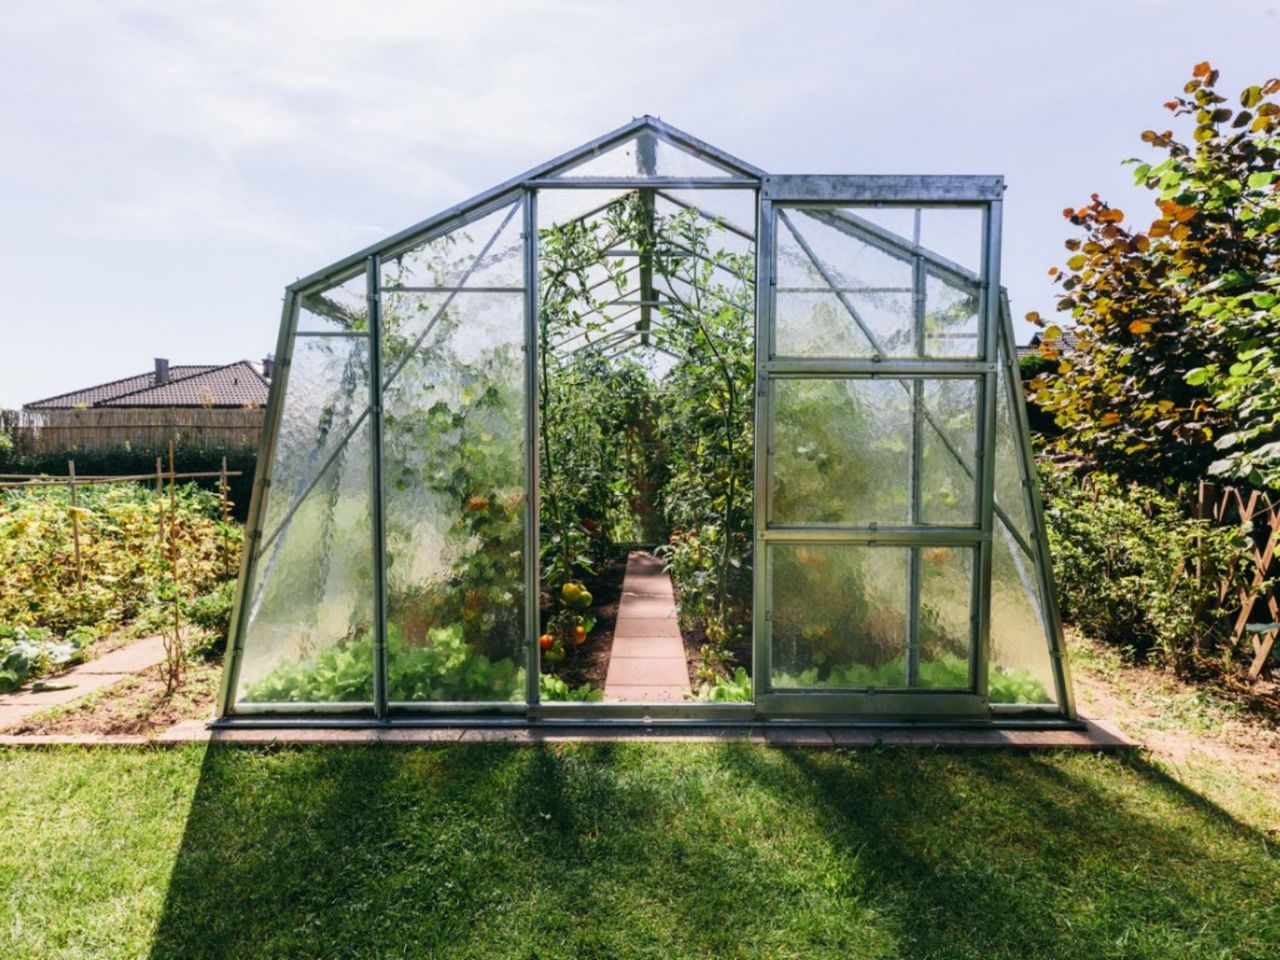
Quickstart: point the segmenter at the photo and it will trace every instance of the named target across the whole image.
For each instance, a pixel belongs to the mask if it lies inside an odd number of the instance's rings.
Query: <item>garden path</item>
[[[647,552],[633,551],[628,558],[604,691],[605,701],[646,702],[681,702],[691,693],[686,657],[678,622],[672,582],[661,561]]]
[[[157,664],[164,659],[164,642],[162,637],[154,636],[139,640],[126,646],[78,665],[62,675],[46,678],[43,683],[50,688],[37,691],[26,689],[0,696],[0,730],[15,726],[33,714],[52,706],[61,705],[80,698]]]

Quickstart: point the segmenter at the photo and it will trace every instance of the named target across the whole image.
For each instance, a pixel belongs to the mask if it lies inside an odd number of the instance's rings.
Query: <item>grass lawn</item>
[[[0,954],[6,958],[560,957],[1121,958],[1275,958],[1280,952],[1280,856],[1262,829],[1235,820],[1141,758],[1072,754],[785,751],[746,745],[596,744],[536,748],[488,745],[403,748],[18,750],[0,753]]]

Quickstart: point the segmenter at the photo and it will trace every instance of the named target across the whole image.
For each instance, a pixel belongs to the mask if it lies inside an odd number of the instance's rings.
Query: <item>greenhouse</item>
[[[1001,177],[773,175],[647,115],[287,287],[219,706],[219,723],[833,722],[1063,725],[1076,721],[1006,295],[1000,285]]]

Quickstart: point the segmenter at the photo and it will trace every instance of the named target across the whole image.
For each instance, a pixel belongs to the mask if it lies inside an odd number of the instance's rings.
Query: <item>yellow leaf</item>
[[[1083,268],[1087,260],[1086,256],[1082,254],[1078,254],[1067,260],[1067,267],[1073,271],[1077,271]]]

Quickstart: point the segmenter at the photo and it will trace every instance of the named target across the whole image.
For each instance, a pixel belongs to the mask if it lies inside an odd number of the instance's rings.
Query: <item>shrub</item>
[[[225,649],[231,620],[236,584],[233,579],[222,582],[206,593],[199,595],[185,605],[184,614],[189,622],[205,631],[207,635],[206,641],[195,649],[205,655],[221,654]]]
[[[1125,485],[1107,474],[1093,474],[1084,482],[1063,469],[1041,466],[1045,482],[1048,530],[1064,616],[1087,634],[1131,652],[1137,658],[1151,657],[1183,674],[1202,668],[1231,670],[1237,653],[1228,629],[1241,591],[1249,584],[1249,543],[1237,529],[1217,526],[1189,517],[1175,500],[1136,485]],[[1226,601],[1219,601],[1220,583],[1227,581]]]

